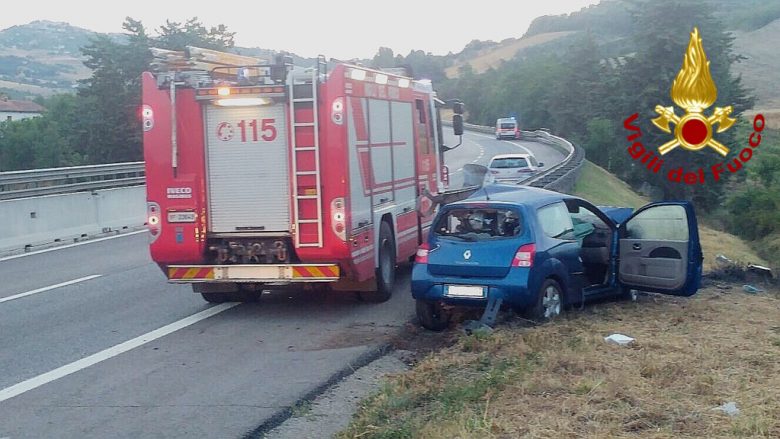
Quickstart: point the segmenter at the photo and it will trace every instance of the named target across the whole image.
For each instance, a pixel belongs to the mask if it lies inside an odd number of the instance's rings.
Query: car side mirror
[[[458,136],[462,135],[464,130],[463,120],[463,116],[459,114],[454,114],[452,120],[453,130],[455,135]]]

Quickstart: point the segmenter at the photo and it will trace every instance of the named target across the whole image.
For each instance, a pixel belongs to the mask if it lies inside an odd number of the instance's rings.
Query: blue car
[[[700,286],[703,259],[694,209],[690,202],[662,202],[646,205],[632,214],[628,208],[600,208],[579,197],[524,186],[494,185],[484,187],[463,201],[442,206],[433,222],[426,241],[418,249],[413,269],[411,286],[418,317],[423,326],[432,330],[442,330],[449,325],[451,305],[487,307],[483,319],[491,323],[502,303],[507,303],[530,319],[542,321],[556,317],[566,305],[609,296],[630,295],[633,289],[682,296],[694,295]]]

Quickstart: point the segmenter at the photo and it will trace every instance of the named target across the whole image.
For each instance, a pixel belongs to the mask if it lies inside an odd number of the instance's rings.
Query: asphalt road
[[[207,437],[242,437],[389,339],[414,313],[409,288],[409,267],[400,267],[393,299],[383,304],[362,304],[352,294],[291,292],[266,294],[259,303],[208,305],[186,286],[167,284],[161,272],[148,256],[146,233],[137,233],[0,261],[0,438]],[[446,159],[452,173],[452,187],[459,187],[460,170],[467,163],[485,164],[495,154],[529,150],[549,167],[561,160],[563,155],[541,144],[521,141],[497,141],[486,135],[468,133],[461,147],[448,153]]]

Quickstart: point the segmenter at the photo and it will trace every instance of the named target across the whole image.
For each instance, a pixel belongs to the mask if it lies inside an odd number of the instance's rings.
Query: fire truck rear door
[[[284,104],[279,103],[272,105],[237,107],[206,106],[206,138],[210,231],[216,233],[256,231],[269,232],[288,232],[290,223],[289,202],[290,193],[285,112]]]

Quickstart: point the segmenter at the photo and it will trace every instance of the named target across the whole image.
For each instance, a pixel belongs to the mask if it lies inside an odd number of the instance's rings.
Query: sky
[[[186,2],[159,0],[94,1],[78,0],[38,0],[25,7],[4,5],[0,18],[0,29],[40,20],[59,21],[99,32],[122,32],[121,24],[128,16],[142,21],[148,30],[156,28],[168,20],[180,22],[195,16],[208,27],[223,24],[236,34],[235,39],[237,46],[284,50],[308,57],[324,54],[331,59],[372,58],[380,46],[389,47],[396,53],[406,54],[414,48],[437,54],[459,51],[473,39],[498,41],[511,37],[519,38],[524,34],[532,20],[539,16],[569,13],[598,2],[598,0],[483,0],[463,3],[474,6],[463,6],[457,0],[443,1],[398,0],[370,1],[301,0],[240,2],[191,0]]]

